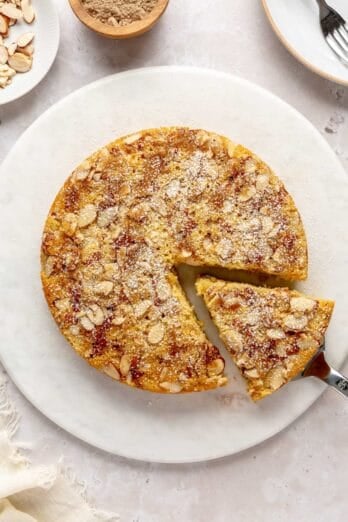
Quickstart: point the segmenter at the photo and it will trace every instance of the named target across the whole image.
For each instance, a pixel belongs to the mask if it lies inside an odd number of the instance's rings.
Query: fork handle
[[[326,377],[324,378],[319,377],[330,386],[334,388],[340,393],[347,397],[348,397],[348,379],[337,371],[333,369],[330,366],[330,371]]]
[[[325,0],[316,0],[320,10],[320,14],[322,18],[330,13],[330,9],[329,9],[328,5]]]
[[[304,371],[302,375],[305,377],[310,377],[310,376],[318,378],[323,381],[330,386],[343,395],[348,397],[348,379],[340,373],[332,368],[328,363],[325,358],[324,351],[324,346],[320,352],[315,356]]]

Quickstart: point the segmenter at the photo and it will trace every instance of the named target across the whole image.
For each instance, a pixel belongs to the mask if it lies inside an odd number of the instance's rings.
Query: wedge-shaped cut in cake
[[[293,201],[281,182],[263,162],[247,149],[213,133],[182,128],[165,128],[144,131],[115,141],[89,157],[70,176],[55,199],[45,225],[42,244],[42,279],[44,291],[51,311],[61,331],[75,349],[88,363],[120,381],[134,387],[157,392],[174,393],[205,390],[223,385],[227,380],[224,374],[224,362],[218,351],[206,338],[179,284],[174,267],[178,264],[207,265],[275,274],[288,279],[305,279],[307,272],[307,245],[302,223]]]
[[[232,358],[247,382],[249,392],[253,400],[258,400],[271,394],[300,373],[320,348],[333,311],[334,303],[305,296],[296,291],[285,288],[266,288],[237,283],[227,282],[204,276],[196,282],[197,291],[203,298],[215,324],[218,328],[222,339]]]

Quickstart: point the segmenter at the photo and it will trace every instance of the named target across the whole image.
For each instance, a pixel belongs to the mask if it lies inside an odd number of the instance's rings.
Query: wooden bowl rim
[[[158,4],[149,14],[149,15],[142,19],[126,26],[115,27],[102,22],[91,16],[83,6],[81,0],[69,0],[70,5],[74,13],[81,22],[86,26],[101,35],[113,38],[127,38],[136,36],[141,34],[152,28],[163,14],[168,6],[169,0],[158,0]]]

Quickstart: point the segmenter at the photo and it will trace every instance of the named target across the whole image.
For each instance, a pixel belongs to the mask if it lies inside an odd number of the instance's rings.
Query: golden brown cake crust
[[[45,225],[42,246],[42,283],[50,309],[61,331],[76,351],[92,365],[118,380],[143,389],[160,392],[198,391],[217,387],[225,383],[223,360],[218,351],[206,338],[180,287],[174,268],[175,264],[207,265],[269,273],[289,279],[304,279],[307,273],[307,246],[301,220],[292,200],[281,182],[262,161],[243,147],[215,134],[182,128],[164,128],[145,131],[117,140],[95,153],[73,172],[55,199]]]
[[[263,288],[245,284],[225,282],[205,276],[196,282],[197,291],[203,298],[227,348],[243,376],[247,380],[249,392],[253,400],[259,400],[272,393],[303,371],[306,366],[321,346],[332,314],[334,303],[305,296],[297,291],[286,288]]]

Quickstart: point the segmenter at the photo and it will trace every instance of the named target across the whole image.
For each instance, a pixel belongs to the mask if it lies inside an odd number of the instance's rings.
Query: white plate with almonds
[[[43,79],[48,72],[56,56],[59,43],[59,23],[57,13],[52,0],[0,0],[0,105],[16,100],[30,91]]]
[[[49,109],[19,139],[2,165],[0,175],[0,291],[2,307],[0,317],[0,357],[11,377],[23,393],[37,408],[58,425],[86,442],[115,454],[141,460],[173,463],[201,461],[233,454],[263,441],[286,427],[310,407],[323,391],[323,383],[310,378],[292,382],[270,397],[254,403],[248,397],[245,385],[224,349],[201,302],[195,298],[192,271],[182,273],[183,285],[195,303],[197,313],[204,324],[211,340],[225,356],[229,385],[210,391],[177,395],[166,395],[135,389],[115,381],[90,366],[73,351],[52,320],[42,292],[40,277],[40,250],[43,227],[51,202],[70,173],[90,154],[116,138],[144,129],[175,125],[206,129],[229,137],[253,150],[273,168],[293,196],[307,232],[309,251],[309,278],[295,286],[298,290],[313,296],[323,296],[337,302],[326,338],[327,358],[332,365],[339,367],[347,354],[348,323],[346,317],[348,302],[346,209],[348,194],[346,174],[335,154],[320,134],[301,114],[272,94],[246,81],[223,73],[183,67],[161,67],[131,71],[105,78],[72,94]],[[331,391],[333,401],[342,400]]]

